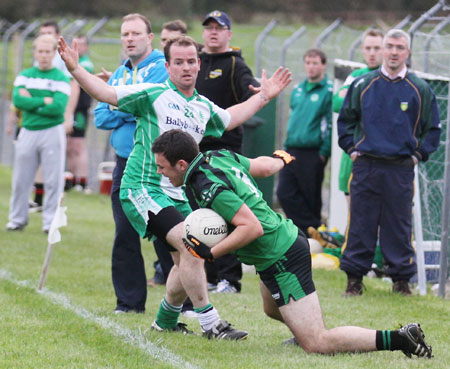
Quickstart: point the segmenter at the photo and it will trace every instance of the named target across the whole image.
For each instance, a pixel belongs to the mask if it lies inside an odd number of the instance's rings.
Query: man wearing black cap
[[[232,35],[230,18],[225,12],[214,10],[206,15],[203,22],[203,33],[204,47],[200,55],[201,65],[196,84],[197,91],[211,100],[216,104],[225,109],[237,103],[243,102],[254,94],[248,85],[259,86],[259,83],[255,80],[251,71],[244,61],[241,55],[241,49],[229,46]],[[239,292],[241,288],[242,268],[241,264],[234,255],[227,255],[214,261],[214,264],[207,264],[208,281],[214,284],[218,283],[215,292]],[[243,127],[238,128],[228,131],[220,138],[205,137],[200,143],[200,150],[204,152],[209,150],[227,149],[242,154]]]

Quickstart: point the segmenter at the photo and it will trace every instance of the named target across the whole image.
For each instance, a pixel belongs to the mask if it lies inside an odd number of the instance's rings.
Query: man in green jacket
[[[277,194],[281,206],[287,217],[293,220],[294,224],[306,233],[309,226],[316,228],[320,226],[322,201],[321,192],[325,166],[331,151],[332,82],[328,80],[326,73],[327,59],[325,53],[318,49],[309,49],[304,56],[304,66],[308,78],[293,88],[290,105],[291,111],[288,123],[285,145],[286,152],[296,157],[296,161],[291,165],[284,168],[280,173]]]
[[[40,164],[43,171],[45,195],[43,206],[43,225],[42,230],[47,233],[57,208],[60,195],[63,190],[66,141],[65,130],[62,124],[64,120],[64,114],[70,93],[70,81],[63,72],[53,66],[52,60],[56,52],[57,40],[49,35],[41,35],[33,42],[33,53],[38,65],[23,71],[16,77],[14,84],[13,99],[14,105],[23,112],[22,128],[15,147],[15,154],[11,201],[10,204],[9,221],[6,227],[8,231],[22,230],[28,224],[29,210],[28,200],[32,188],[34,177]]]

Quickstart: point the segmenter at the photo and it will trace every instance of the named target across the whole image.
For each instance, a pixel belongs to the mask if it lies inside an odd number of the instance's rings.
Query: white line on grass
[[[106,317],[98,316],[84,308],[74,305],[70,302],[69,298],[61,294],[55,293],[44,287],[39,293],[47,298],[53,303],[61,306],[86,320],[93,322],[111,333],[115,336],[120,337],[127,343],[142,350],[142,351],[156,359],[180,368],[200,369],[187,361],[165,348],[160,346],[161,342],[153,343],[144,336],[145,332],[135,332],[122,326]],[[0,279],[6,280],[19,286],[35,289],[37,284],[33,282],[24,280],[22,281],[18,280],[8,271],[4,269],[0,269]]]

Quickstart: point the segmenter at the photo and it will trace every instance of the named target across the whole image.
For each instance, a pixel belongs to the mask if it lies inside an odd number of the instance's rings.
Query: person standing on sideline
[[[57,41],[52,35],[41,35],[33,43],[33,55],[38,65],[23,71],[16,77],[14,84],[13,99],[14,104],[22,113],[22,126],[15,147],[14,168],[12,182],[12,194],[10,202],[9,221],[6,227],[7,231],[14,231],[23,230],[29,221],[29,197],[37,170],[41,165],[44,181],[43,186],[46,192],[43,204],[42,218],[43,222],[42,230],[48,234],[64,185],[64,167],[65,161],[66,139],[63,123],[64,115],[70,92],[70,81],[61,71],[53,66],[52,61],[56,51]]]
[[[277,189],[277,196],[284,212],[294,223],[299,228],[307,235],[307,227],[317,228],[321,225],[322,191],[322,184],[324,176],[324,169],[331,152],[332,84],[328,79],[325,73],[327,64],[327,57],[321,49],[308,49],[304,55],[303,60],[307,78],[293,89],[291,96],[290,105],[291,112],[288,121],[286,139],[284,144],[286,151],[296,158],[295,162],[281,171],[279,175],[279,181]]]
[[[382,64],[383,52],[382,44],[384,35],[381,30],[370,28],[364,32],[362,37],[361,50],[367,67],[354,70],[346,79],[343,85],[336,93],[333,97],[333,110],[335,113],[339,113],[344,101],[345,96],[350,85],[356,78],[360,76],[376,69]],[[345,193],[348,202],[349,204],[349,181],[353,165],[353,163],[349,155],[344,152],[342,154],[339,172],[339,189]]]
[[[218,10],[214,10],[206,15],[203,21],[203,35],[204,47],[200,55],[201,65],[196,84],[197,91],[211,100],[223,109],[244,101],[251,97],[254,93],[249,86],[259,87],[259,83],[254,78],[252,72],[243,59],[241,49],[229,46],[232,36],[230,17],[225,13]],[[229,254],[217,259],[212,263],[206,263],[207,277],[212,286],[217,285],[213,292],[222,293],[235,293],[241,291],[242,266],[235,255]],[[225,132],[222,137],[204,137],[200,144],[200,149],[203,153],[208,150],[228,149],[238,153],[242,153],[243,127],[239,126],[233,130]]]
[[[236,253],[244,263],[254,265],[260,277],[260,285],[264,311],[269,317],[286,324],[295,336],[285,342],[301,346],[306,352],[332,355],[339,352],[365,352],[381,350],[402,350],[406,356],[432,357],[432,347],[426,344],[423,331],[419,323],[410,323],[397,330],[375,330],[352,326],[344,326],[326,329],[319,300],[312,277],[310,248],[306,237],[290,220],[275,212],[267,205],[252,176],[267,177],[295,162],[289,154],[280,150],[275,151],[272,157],[262,156],[252,159],[224,150],[200,153],[196,142],[191,136],[180,130],[170,130],[158,137],[152,147],[159,172],[168,178],[174,186],[190,186],[200,207],[213,209],[224,218],[231,230],[227,237],[211,248],[199,241],[195,234],[188,234],[184,240],[186,249],[195,257],[210,260],[230,252]]]
[[[94,112],[94,123],[98,129],[113,130],[111,137],[111,144],[116,153],[116,164],[113,174],[113,182],[111,192],[111,199],[115,229],[115,233],[112,254],[112,279],[117,301],[115,312],[144,312],[147,294],[147,282],[139,235],[130,223],[123,210],[119,199],[120,185],[127,160],[133,148],[133,138],[136,127],[136,120],[133,115],[121,111],[107,103],[99,102]],[[137,84],[149,82],[156,83],[163,83],[168,76],[165,66],[165,59],[162,52],[152,48],[153,34],[149,20],[142,15],[136,13],[123,16],[121,30],[121,37],[123,50],[128,59],[109,77],[108,85],[117,86]]]
[[[78,84],[73,80],[59,54],[56,51],[52,61],[52,65],[63,72],[70,80],[70,85],[71,87],[69,99],[64,114],[64,126],[67,134],[71,132],[74,120],[74,115],[80,91]],[[40,167],[36,173],[36,177],[34,181],[34,200],[29,202],[30,212],[38,212],[42,211],[42,207],[44,194],[44,180],[42,171]],[[57,41],[60,35],[60,29],[58,23],[52,20],[49,20],[41,24],[39,31],[39,35],[51,35]],[[37,62],[35,59],[34,66],[37,66]]]
[[[383,38],[383,62],[380,69],[366,74],[358,78],[350,85],[338,118],[339,145],[351,158],[353,162],[352,176],[350,182],[350,216],[340,268],[347,274],[348,281],[344,296],[354,296],[361,295],[363,291],[362,277],[371,269],[378,236],[380,241],[381,250],[387,265],[386,273],[394,281],[392,291],[404,295],[411,295],[408,281],[417,271],[414,248],[411,243],[412,237],[412,204],[414,188],[414,167],[421,161],[427,161],[431,153],[438,149],[441,131],[438,108],[435,96],[428,84],[407,69],[406,62],[410,52],[410,35],[399,29],[391,29]]]
[[[84,90],[80,89],[79,97],[75,111],[73,128],[68,132],[67,143],[67,169],[74,175],[73,184],[75,190],[90,193],[87,186],[88,166],[88,154],[85,137],[88,124],[88,115],[92,100],[91,98]],[[82,35],[77,35],[75,39],[77,43],[80,57],[80,65],[92,74],[94,70],[94,66],[88,55],[88,41],[86,36]]]
[[[184,217],[192,211],[182,188],[177,188],[159,173],[151,148],[154,141],[163,132],[179,128],[189,133],[198,143],[206,135],[220,136],[225,130],[231,130],[246,121],[278,95],[291,82],[290,71],[281,67],[268,79],[264,70],[262,74],[259,92],[244,102],[224,110],[199,94],[195,89],[195,83],[200,67],[196,42],[190,37],[182,36],[167,43],[164,51],[169,79],[163,84],[143,84],[127,86],[110,86],[100,79],[90,74],[79,66],[76,45],[71,49],[61,36],[59,43],[59,51],[72,75],[89,94],[99,100],[118,107],[120,111],[131,113],[137,118],[134,146],[129,158],[121,184],[120,195],[122,206],[129,220],[142,237],[152,239],[156,237],[166,241],[170,245],[175,264],[170,273],[166,285],[166,292],[152,326],[157,331],[178,331],[188,333],[186,326],[178,321],[182,305],[188,295],[191,300],[204,336],[217,339],[243,340],[248,336],[247,332],[235,329],[227,322],[221,319],[218,312],[209,301],[203,260],[193,258],[186,249],[182,239],[184,232]]]
[[[171,21],[164,23],[162,27],[160,39],[161,39],[161,46],[162,50],[163,50],[168,40],[187,34],[187,26],[182,20],[176,19],[178,20]]]

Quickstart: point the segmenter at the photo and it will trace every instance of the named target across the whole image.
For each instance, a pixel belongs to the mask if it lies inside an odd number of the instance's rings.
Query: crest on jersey
[[[317,102],[319,99],[319,95],[315,93],[316,94],[312,94],[310,99],[311,99],[312,102]]]
[[[212,71],[210,71],[209,76],[210,79],[212,79],[222,76],[222,69],[216,69]]]
[[[402,111],[406,111],[408,108],[408,102],[401,102],[400,105],[400,107]]]

